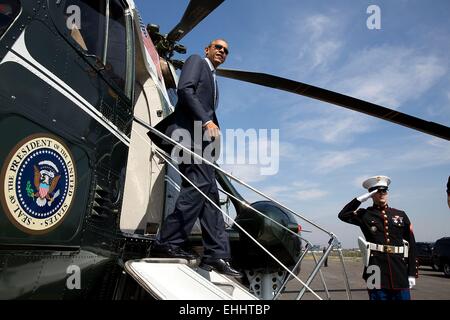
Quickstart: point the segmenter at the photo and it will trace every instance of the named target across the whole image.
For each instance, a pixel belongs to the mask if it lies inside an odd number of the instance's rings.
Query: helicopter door
[[[92,86],[99,94],[96,98],[97,109],[101,114],[101,119],[109,123],[112,132],[121,139],[117,141],[111,140],[111,135],[103,135],[94,147],[99,151],[96,155],[94,173],[94,186],[95,190],[91,215],[94,220],[104,220],[99,224],[108,230],[114,230],[123,201],[123,194],[133,115],[134,61],[134,32],[131,14],[125,2],[121,0],[102,0],[98,1],[80,0],[67,0],[56,6],[61,13],[57,16],[65,19],[58,19],[60,28],[67,40],[74,45],[84,61],[90,64],[82,67],[90,77],[86,82]]]
[[[151,142],[147,135],[148,129],[136,122],[133,123],[126,173],[123,202],[120,220],[120,227],[121,231],[126,233],[155,234],[161,222],[165,196],[164,183],[165,172],[164,163],[151,151]],[[147,123],[154,125],[162,119],[163,111],[167,109],[166,102],[160,90],[156,85],[152,78],[143,79],[144,84],[140,92],[136,94],[137,100],[134,109],[134,113],[138,118],[142,119]]]

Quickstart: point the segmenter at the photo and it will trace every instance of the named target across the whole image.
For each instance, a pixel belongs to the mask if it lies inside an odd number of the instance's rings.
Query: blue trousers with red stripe
[[[410,291],[410,289],[371,289],[373,290],[368,290],[370,300],[411,300]]]

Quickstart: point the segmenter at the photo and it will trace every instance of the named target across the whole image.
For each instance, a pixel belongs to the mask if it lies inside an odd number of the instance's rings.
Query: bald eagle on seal
[[[44,206],[47,202],[47,200],[51,201],[54,199],[49,195],[52,194],[57,185],[61,175],[54,176],[46,172],[40,172],[36,165],[34,165],[34,186],[39,191],[34,194],[37,198],[36,202],[40,207]]]

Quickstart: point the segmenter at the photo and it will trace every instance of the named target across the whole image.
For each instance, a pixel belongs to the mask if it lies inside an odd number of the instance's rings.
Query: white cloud
[[[390,46],[383,46],[359,51],[349,58],[349,64],[337,70],[327,82],[334,85],[333,90],[370,102],[382,105],[391,109],[395,109],[426,94],[448,71],[448,62],[441,58],[431,54],[423,54],[414,49]],[[318,109],[315,113],[299,121],[291,120],[296,118],[285,116],[285,125],[291,136],[329,143],[347,143],[354,140],[358,135],[376,130],[377,121],[353,111],[342,112],[345,110]],[[292,114],[295,108],[290,108],[285,112]],[[410,113],[405,106],[401,112]],[[297,108],[304,108],[303,105]]]
[[[354,178],[353,181],[353,185],[358,188],[361,188],[362,186],[362,182],[369,178],[370,177],[374,175],[372,174],[363,174],[365,175],[360,175]]]
[[[318,188],[319,186],[320,185],[316,182],[314,182],[303,180],[298,180],[294,182],[293,181],[292,186],[296,189],[305,189]]]
[[[297,198],[299,200],[307,201],[308,200],[316,200],[324,197],[329,193],[327,192],[322,190],[316,189],[311,189],[309,190],[304,190],[296,192]]]
[[[292,187],[287,185],[279,186],[281,185],[273,185],[275,186],[270,186],[263,188],[262,192],[266,194],[270,197],[274,199],[279,199],[292,192]]]
[[[280,156],[280,159],[289,159],[294,160],[297,158],[298,152],[298,146],[295,145],[295,144],[287,142],[280,142],[280,148],[279,152]]]
[[[329,29],[333,24],[333,22],[331,18],[322,14],[317,14],[307,18],[304,22],[304,28],[306,32],[310,34],[311,38],[316,40],[323,36],[325,30]]]
[[[258,182],[265,180],[269,176],[261,174],[261,167],[257,165],[240,165],[234,164],[236,165],[224,165],[223,168],[226,171],[230,173],[234,176],[247,183],[251,183]]]
[[[298,46],[297,65],[303,74],[316,68],[326,69],[327,66],[338,58],[340,52],[344,45],[342,34],[343,30],[342,19],[340,19],[338,14],[329,12],[326,14],[317,14],[310,16],[299,17],[291,23],[290,27],[296,34],[295,36],[303,40],[298,42]]]
[[[338,169],[354,164],[358,163],[363,160],[367,158],[370,154],[369,150],[361,149],[352,149],[354,150],[338,151],[326,152],[321,155],[316,164],[313,170],[318,173],[322,174],[326,174]]]
[[[432,138],[424,142],[420,140],[402,147],[403,150],[398,150],[398,152],[394,153],[392,159],[386,163],[391,167],[398,169],[418,168],[431,167],[450,163],[450,142],[437,138]]]
[[[314,44],[314,48],[312,52],[313,62],[312,66],[313,68],[320,65],[325,64],[330,61],[331,58],[336,56],[337,53],[342,46],[342,42],[329,40],[325,41]]]
[[[301,201],[316,200],[326,196],[330,193],[321,189],[319,184],[315,182],[305,181],[298,180],[285,185],[270,186],[263,189],[263,192],[267,194],[273,198],[277,200],[291,204]]]
[[[429,168],[435,166],[450,165],[450,142],[437,138],[429,138],[419,134],[405,138],[388,140],[373,149],[365,148],[358,148],[339,151],[321,152],[314,152],[314,155],[307,157],[300,153],[298,157],[298,162],[306,168],[311,168],[311,172],[319,175],[329,174],[337,170],[346,169],[349,175],[353,172],[358,172],[358,176],[352,179],[352,184],[356,187],[360,188],[363,180],[371,176],[379,174],[389,174],[389,172],[416,170],[420,168]]]
[[[447,73],[448,67],[448,62],[444,59],[431,54],[423,54],[418,51],[411,48],[388,46],[382,46],[359,51],[349,58],[349,64],[336,73],[336,77],[340,78],[338,89],[347,94],[367,101],[383,105],[390,108],[396,108],[408,101],[411,101],[421,96],[427,91],[442,77]]]
[[[338,143],[351,141],[355,135],[372,131],[377,127],[370,125],[371,120],[355,113],[347,112],[344,113],[340,112],[331,111],[326,115],[318,118],[304,119],[294,122],[287,122],[285,125],[290,135],[291,135],[297,138],[301,138],[328,143]]]

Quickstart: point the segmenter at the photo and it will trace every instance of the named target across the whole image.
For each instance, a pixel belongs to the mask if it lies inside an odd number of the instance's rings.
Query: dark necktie
[[[216,77],[216,73],[214,69],[212,72],[213,73],[214,87],[214,110],[216,110],[218,105],[218,87]]]

